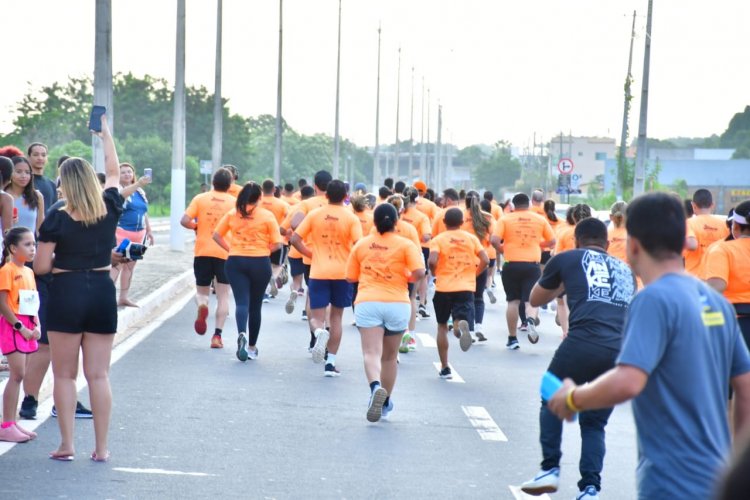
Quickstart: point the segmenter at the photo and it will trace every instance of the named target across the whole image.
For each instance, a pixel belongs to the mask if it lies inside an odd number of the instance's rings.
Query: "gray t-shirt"
[[[678,498],[682,500],[711,498],[716,481],[730,453],[730,440],[727,417],[728,388],[731,378],[750,371],[750,355],[741,334],[731,305],[721,296],[701,281],[683,274],[668,274],[643,289],[632,301],[626,323],[622,348],[617,363],[637,367],[650,375],[645,388],[633,401],[632,405],[638,433],[639,464],[637,470],[639,499]]]

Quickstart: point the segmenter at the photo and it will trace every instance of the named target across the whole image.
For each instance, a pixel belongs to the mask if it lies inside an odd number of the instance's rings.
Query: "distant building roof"
[[[654,147],[648,149],[648,159],[659,159],[660,161],[669,160],[730,160],[736,149],[702,148],[664,148]]]
[[[664,185],[672,185],[679,180],[685,180],[689,186],[711,186],[744,187],[750,186],[750,160],[660,160],[661,170],[658,177],[658,182]],[[612,190],[616,172],[617,164],[615,159],[607,159],[605,169],[605,190]],[[654,165],[653,160],[649,164]]]

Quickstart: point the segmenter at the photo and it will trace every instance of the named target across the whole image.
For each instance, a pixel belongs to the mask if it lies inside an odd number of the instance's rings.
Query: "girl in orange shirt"
[[[625,226],[625,215],[627,207],[627,202],[620,201],[613,204],[610,211],[610,218],[611,224],[608,229],[608,239],[609,245],[607,250],[609,254],[622,260],[627,262],[626,247],[627,232]]]
[[[241,190],[237,198],[236,208],[230,211],[222,217],[212,238],[223,248],[229,252],[225,268],[236,303],[235,317],[238,330],[237,350],[236,355],[239,360],[244,362],[249,358],[253,360],[258,358],[257,342],[261,323],[261,310],[265,291],[271,276],[271,267],[270,254],[282,247],[282,240],[278,223],[273,213],[257,206],[262,194],[260,186],[253,182],[248,182]],[[231,246],[226,243],[224,237],[230,230],[232,234]]]
[[[34,235],[30,229],[18,226],[10,230],[5,237],[0,270],[0,348],[7,357],[10,370],[10,375],[3,394],[3,420],[0,429],[0,441],[17,442],[24,442],[34,438],[36,434],[20,427],[15,421],[20,388],[24,375],[26,363],[26,355],[37,351],[40,334],[38,317],[39,297],[36,289],[33,271],[24,265],[33,260],[35,253]]]
[[[490,242],[490,238],[494,231],[494,219],[490,213],[486,213],[481,210],[479,194],[475,191],[469,191],[466,196],[465,200],[466,212],[465,219],[462,229],[476,236],[479,240],[484,250],[489,254]],[[476,277],[476,287],[474,293],[474,315],[469,321],[470,333],[475,334],[477,339],[481,342],[488,339],[483,335],[482,326],[485,309],[484,294],[487,283],[488,270],[486,269]]]

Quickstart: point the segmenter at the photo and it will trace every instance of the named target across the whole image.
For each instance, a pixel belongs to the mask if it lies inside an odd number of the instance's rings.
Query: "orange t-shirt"
[[[4,291],[8,292],[7,299],[7,303],[11,310],[17,315],[19,314],[20,304],[19,300],[20,290],[37,290],[33,271],[29,268],[25,266],[17,266],[14,262],[10,261],[0,268],[0,291]]]
[[[722,279],[728,286],[723,293],[726,299],[732,303],[750,303],[750,255],[750,239],[745,238],[734,240],[717,242],[709,248],[704,263],[704,279],[717,278]]]
[[[554,254],[558,254],[568,250],[575,249],[575,234],[574,236],[575,226],[572,226],[566,222],[561,222],[556,229],[556,245],[554,249]]]
[[[530,211],[538,214],[546,218],[546,214],[542,206],[532,205],[529,208]]]
[[[702,260],[707,249],[712,243],[726,238],[729,234],[729,230],[724,221],[711,215],[705,214],[700,215],[696,215],[686,221],[695,234],[698,244],[698,248],[693,251],[689,251],[685,252],[685,267],[686,271],[700,278],[702,273]]]
[[[474,235],[460,229],[446,231],[433,238],[430,242],[430,252],[439,254],[435,272],[435,290],[441,292],[476,291],[476,283],[477,258],[483,249],[481,243]]]
[[[490,237],[494,234],[496,227],[496,222],[492,215],[486,212],[482,212],[486,220],[488,220],[490,224],[484,239],[479,239],[486,252],[491,247],[490,242]],[[464,223],[460,228],[479,238],[474,229],[471,217],[471,213],[466,209],[464,212]]]
[[[237,199],[227,192],[221,192],[213,190],[195,196],[185,211],[185,215],[192,219],[197,219],[197,226],[194,253],[195,257],[212,257],[226,259],[229,254],[213,240],[213,234],[221,218],[235,206]]]
[[[247,218],[242,218],[235,208],[225,214],[219,222],[215,232],[222,236],[226,235],[228,231],[232,231],[232,239],[230,245],[229,256],[237,256],[258,257],[269,256],[271,252],[271,245],[283,242],[276,219],[271,212],[260,207],[255,207]]]
[[[412,272],[424,268],[424,261],[419,249],[394,233],[386,233],[382,235],[377,233],[368,236],[359,241],[353,248],[347,262],[346,269],[346,279],[359,282],[355,305],[364,302],[410,302],[407,287],[408,280]]]
[[[412,225],[400,219],[399,219],[396,224],[394,232],[398,235],[405,238],[415,244],[419,248],[421,248],[417,231]],[[373,226],[369,232],[364,234],[370,234],[368,235],[378,234],[377,228]]]
[[[317,195],[302,201],[294,207],[294,212],[301,212],[306,215],[313,210],[328,205],[327,197],[324,195]],[[302,256],[304,264],[309,265],[311,264],[311,260],[304,256]],[[310,242],[306,240],[305,241],[306,246],[310,247]]]
[[[437,212],[441,210],[435,203],[426,198],[419,196],[416,201],[416,208],[423,213],[429,217],[431,221],[434,221]]]
[[[608,229],[608,240],[609,242],[608,253],[613,256],[627,263],[626,249],[627,233],[625,226],[618,228],[614,227],[614,225],[610,225]]]
[[[362,227],[362,235],[369,235],[374,226],[373,212],[369,210],[365,210],[362,212],[353,212],[358,219]]]
[[[293,195],[289,196],[282,195],[281,198],[284,201],[289,205],[292,206],[298,204],[301,200]]]
[[[429,242],[424,242],[424,235],[431,235],[431,226],[429,217],[415,207],[413,206],[406,209],[401,215],[400,220],[408,223],[415,227],[421,247],[429,248]]]
[[[553,240],[555,236],[546,218],[528,210],[518,210],[504,216],[497,224],[494,234],[503,241],[503,252],[506,262],[540,262],[542,251],[540,242]]]
[[[500,206],[496,204],[492,204],[491,207],[491,213],[493,217],[494,217],[496,221],[503,217],[503,211],[501,207]]]
[[[467,218],[467,209],[457,206],[452,206],[447,208],[441,209],[438,208],[435,217],[432,222],[432,233],[431,233],[433,237],[443,232],[448,231],[444,221],[445,213],[451,208],[457,208],[462,211],[464,223]]]
[[[362,236],[362,228],[359,220],[350,209],[341,205],[329,205],[311,211],[297,228],[296,232],[303,240],[313,254],[311,264],[310,279],[341,280],[346,278],[346,263],[352,247]]]
[[[260,201],[259,206],[273,213],[276,219],[278,224],[281,224],[290,210],[289,204],[282,200],[272,195],[263,195]]]
[[[235,183],[232,183],[228,189],[227,192],[235,198],[237,198],[243,186],[240,185]]]

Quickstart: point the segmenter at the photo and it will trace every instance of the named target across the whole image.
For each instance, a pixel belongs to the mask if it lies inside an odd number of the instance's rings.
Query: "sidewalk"
[[[155,245],[147,250],[143,260],[136,265],[129,298],[141,306],[137,308],[118,307],[118,333],[115,339],[115,345],[120,343],[159,314],[159,311],[169,306],[174,299],[186,293],[192,293],[194,280],[192,269],[194,238],[192,232],[180,228],[185,234],[185,252],[172,251],[170,247],[168,218],[157,218],[152,221],[154,231]],[[40,394],[40,401],[51,394],[51,370],[49,370]],[[0,392],[8,376],[8,371],[0,371]]]

